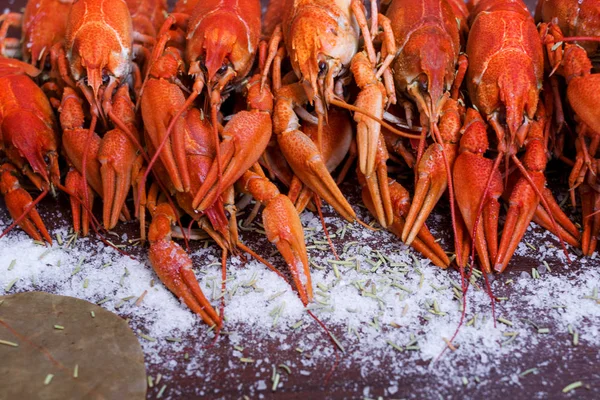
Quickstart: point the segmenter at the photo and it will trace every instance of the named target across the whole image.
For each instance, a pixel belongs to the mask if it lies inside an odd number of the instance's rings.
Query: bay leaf
[[[0,297],[0,399],[141,399],[145,399],[147,386],[143,352],[136,336],[122,318],[96,305],[80,299],[40,292],[29,292]]]

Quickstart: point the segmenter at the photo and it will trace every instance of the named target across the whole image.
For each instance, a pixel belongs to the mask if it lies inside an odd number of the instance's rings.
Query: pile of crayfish
[[[238,238],[236,212],[254,198],[253,218],[261,210],[265,233],[288,265],[292,283],[305,306],[312,300],[313,290],[300,214],[306,207],[320,212],[322,199],[348,222],[362,223],[337,184],[355,178],[362,188],[362,200],[377,222],[440,267],[478,265],[484,273],[503,272],[532,220],[557,236],[562,243],[581,248],[587,256],[595,250],[600,227],[599,145],[600,141],[600,74],[595,74],[592,63],[600,40],[600,0],[539,0],[535,21],[521,0],[483,0],[467,5],[461,0],[396,0],[364,2],[360,0],[271,0],[263,16],[260,0],[180,0],[170,12],[165,0],[30,0],[22,13],[4,13],[0,18],[0,147],[3,159],[0,169],[0,190],[14,222],[36,240],[53,242],[35,206],[48,193],[64,192],[70,197],[74,230],[86,236],[91,226],[99,235],[124,220],[139,219],[141,239],[149,241],[149,262],[165,285],[208,324],[220,326],[223,320],[203,294],[193,273],[191,257],[173,238],[189,239],[185,225],[195,224],[222,249],[223,271],[229,254],[249,254],[272,267]],[[580,197],[584,234],[570,221],[546,186],[545,167],[551,156],[570,167],[569,188],[573,206]],[[426,219],[446,192],[454,238],[453,248],[444,250],[427,228]],[[414,196],[394,178],[391,163],[414,170]],[[102,218],[96,218],[91,210],[97,196],[103,203]],[[498,235],[502,200],[508,206],[502,233]],[[125,205],[131,191],[134,210]]]

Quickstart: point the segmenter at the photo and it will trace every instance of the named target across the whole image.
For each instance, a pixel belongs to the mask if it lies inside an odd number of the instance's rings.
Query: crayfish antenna
[[[320,220],[327,240],[331,250],[336,260],[339,260],[339,257],[337,253],[334,245],[332,241],[322,213],[321,200],[316,194],[313,194],[313,200],[317,209],[319,217]]]
[[[411,139],[420,140],[422,136],[420,135],[408,133],[401,130],[397,129],[389,124],[385,121],[366,111],[360,108],[347,103],[338,99],[332,98],[328,100],[329,104],[337,106],[351,111],[360,113],[377,122],[388,130],[395,135]]]

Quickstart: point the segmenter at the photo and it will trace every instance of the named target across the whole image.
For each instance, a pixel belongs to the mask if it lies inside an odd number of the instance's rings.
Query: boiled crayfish
[[[597,48],[597,28],[591,1],[577,2],[581,16],[591,15],[587,24],[573,17],[568,0],[541,0],[538,8],[539,30],[521,0],[481,0],[469,12],[461,0],[390,0],[382,13],[374,0],[366,8],[361,0],[272,0],[262,23],[260,0],[179,1],[170,15],[163,0],[128,1],[90,0],[68,1],[30,0],[24,15],[9,12],[0,18],[0,52],[12,58],[0,58],[0,151],[0,188],[12,218],[35,240],[52,240],[34,206],[49,192],[59,188],[70,196],[75,230],[87,235],[90,225],[100,235],[133,216],[139,219],[141,239],[148,239],[150,263],[164,284],[207,324],[222,327],[223,317],[201,292],[189,254],[174,238],[188,238],[193,223],[199,227],[192,236],[211,238],[221,249],[224,282],[228,257],[247,253],[264,263],[296,289],[304,305],[312,302],[313,288],[300,213],[307,208],[321,212],[321,198],[347,221],[362,223],[339,185],[345,179],[355,179],[361,187],[362,201],[379,223],[443,269],[455,262],[442,248],[425,223],[430,214],[448,191],[457,264],[463,272],[470,253],[477,252],[482,271],[503,272],[532,220],[574,246],[579,246],[580,234],[546,188],[545,167],[552,152],[573,166],[570,189],[580,188],[584,215],[583,250],[592,254],[600,231],[600,198],[597,181],[600,122],[595,111],[599,83],[590,60]],[[288,265],[288,275],[281,273],[245,244],[238,235],[238,205],[256,200],[248,221],[262,208],[264,231]],[[560,133],[571,119],[563,114],[558,76],[565,78],[567,97],[577,125],[575,138]],[[414,172],[414,198],[394,174],[407,167]],[[91,212],[94,199],[103,200],[102,225]],[[508,205],[502,236],[498,237],[502,201]],[[10,26],[21,27],[21,39],[7,38]],[[27,180],[41,193],[35,199],[25,190]],[[136,211],[131,214],[126,200],[132,190]],[[575,162],[568,157],[568,139],[573,139]]]

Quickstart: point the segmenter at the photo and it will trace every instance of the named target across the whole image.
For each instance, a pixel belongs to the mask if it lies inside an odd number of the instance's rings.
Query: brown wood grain
[[[467,386],[449,385],[431,376],[414,374],[402,378],[397,382],[399,390],[393,398],[426,398],[437,392],[440,398],[528,399],[533,398],[600,398],[600,386],[599,349],[583,343],[566,359],[554,353],[547,353],[546,349],[564,345],[568,338],[555,335],[536,347],[523,349],[521,358],[505,357],[500,361],[499,367],[488,376],[485,384]],[[258,392],[250,391],[250,387],[256,382],[256,369],[250,365],[239,372],[231,373],[227,366],[232,357],[231,346],[227,337],[222,337],[209,352],[212,381],[206,382],[199,370],[200,376],[188,376],[184,352],[173,352],[168,344],[160,348],[162,359],[173,359],[179,361],[174,368],[153,364],[148,367],[148,374],[154,376],[160,373],[165,376],[169,389],[162,398],[200,398],[200,391],[205,388],[205,398],[240,398],[245,394],[257,399],[259,392],[265,399],[362,398],[365,385],[371,388],[369,398],[384,396],[384,389],[388,387],[390,379],[384,368],[363,377],[358,363],[347,364],[343,363],[337,368],[331,381],[326,386],[322,379],[333,365],[333,360],[321,362],[311,370],[310,376],[303,376],[297,373],[287,376],[284,387],[273,393],[269,390]],[[57,217],[59,212],[66,216],[70,215],[66,197],[60,194],[58,200],[47,198],[39,206],[49,228],[65,224],[64,220]],[[277,363],[289,360],[299,362],[301,356],[292,348],[286,352],[280,352],[276,343],[267,342],[260,349],[248,349],[246,356],[259,358],[268,352]],[[514,257],[502,279],[516,278],[524,271],[531,271],[531,266],[539,264],[535,257]],[[546,363],[539,373],[521,381],[521,386],[509,384],[502,379],[515,373],[540,364]],[[565,178],[568,169],[561,164],[551,164],[553,190],[565,191],[567,186]],[[571,382],[582,380],[591,386],[591,390],[580,390],[568,396],[561,394],[562,388]],[[391,352],[379,361],[383,364],[406,362],[406,357]],[[136,236],[136,223],[126,223],[118,225],[116,232],[120,234],[126,232],[131,236]],[[342,190],[352,199],[357,200],[356,184],[345,183]],[[20,9],[24,4],[23,0],[12,2],[0,1],[0,8]],[[185,342],[196,344],[206,339],[190,335],[183,338]],[[148,390],[148,399],[156,399],[160,386]],[[557,262],[551,265],[555,274],[566,274]],[[0,216],[4,221],[8,218],[4,205],[0,203]],[[144,249],[130,250],[134,256],[142,258]],[[460,376],[461,365],[456,365],[456,376]],[[333,328],[334,333],[342,334],[342,328]],[[253,247],[252,239],[246,236],[249,246]],[[354,350],[352,345],[347,348],[348,353]],[[442,234],[449,235],[447,228]],[[363,360],[370,363],[375,360]]]

